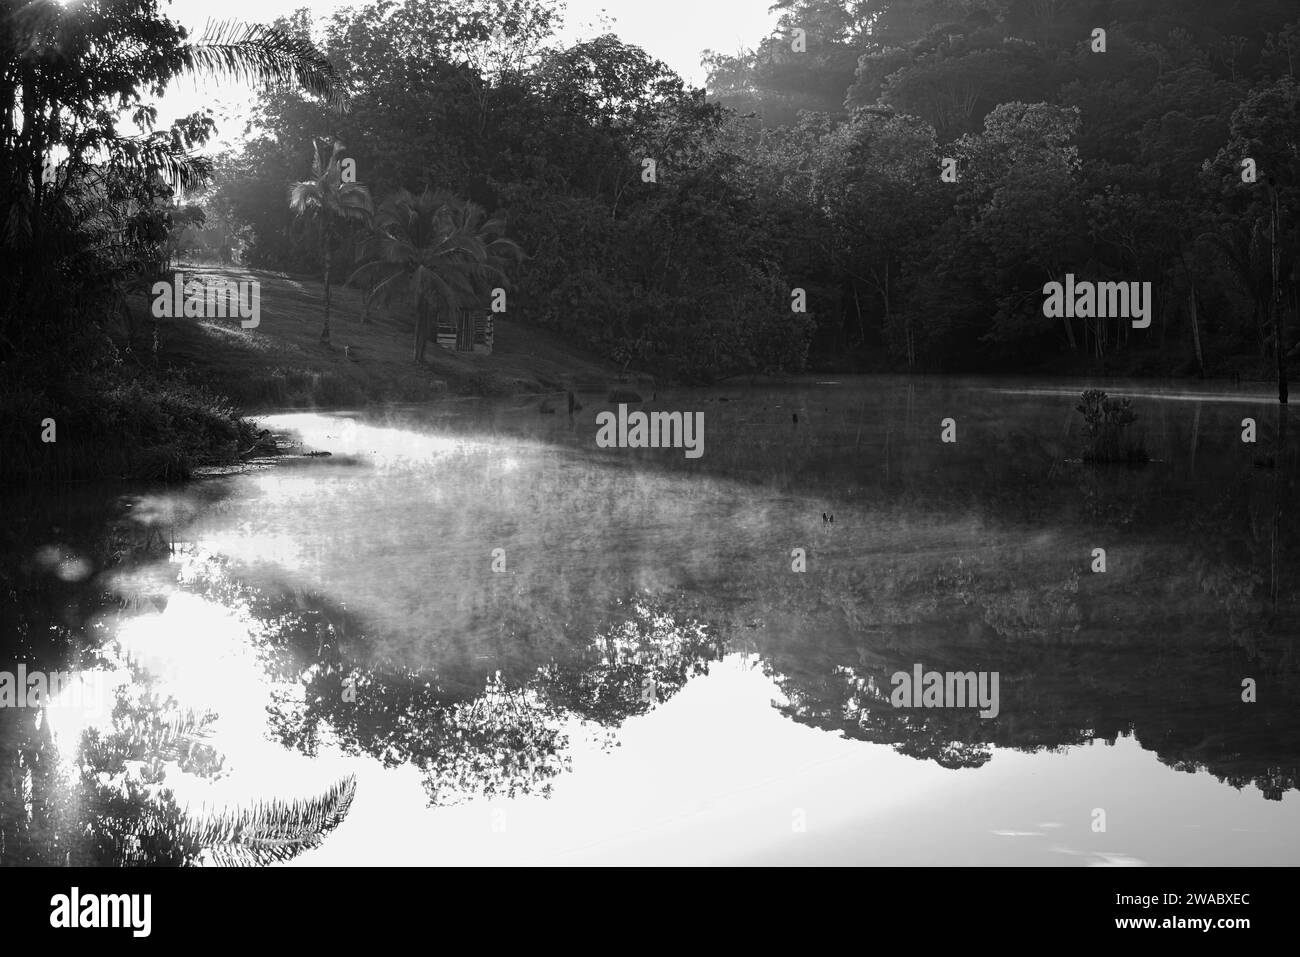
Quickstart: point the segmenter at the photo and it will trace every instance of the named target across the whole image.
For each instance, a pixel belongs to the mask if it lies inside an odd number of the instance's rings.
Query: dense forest
[[[302,178],[315,136],[329,135],[345,146],[373,195],[442,188],[502,214],[528,258],[511,276],[510,315],[561,331],[656,373],[700,381],[742,372],[798,370],[804,362],[927,371],[1018,370],[1110,361],[1122,370],[1172,373],[1264,372],[1279,349],[1271,308],[1274,254],[1279,259],[1279,315],[1294,311],[1300,132],[1300,14],[1287,2],[1052,2],[1048,0],[789,0],[774,35],[743,56],[707,55],[708,93],[690,88],[652,55],[607,35],[563,50],[551,45],[558,11],[547,2],[457,4],[412,0],[370,5],[313,25],[304,15],[282,26],[303,40],[319,28],[323,50],[347,82],[352,108],[343,114],[293,92],[264,97],[247,150],[221,160],[212,201],[246,242],[250,263],[319,269],[315,244],[298,242],[281,196],[284,183]],[[1044,319],[1042,287],[1069,272],[1096,280],[1150,281],[1157,314],[1141,335],[1117,322]],[[941,178],[944,157],[956,159],[956,183]],[[795,288],[805,290],[806,314],[791,311]]]
[[[694,89],[650,53],[608,34],[567,46],[558,39],[564,9],[554,0],[384,0],[315,19],[305,10],[270,27],[226,25],[197,40],[167,18],[156,0],[93,0],[71,5],[5,0],[0,59],[3,278],[0,282],[0,403],[6,442],[31,458],[35,424],[51,416],[125,436],[118,447],[173,433],[202,447],[239,442],[237,421],[220,398],[149,367],[135,301],[181,252],[324,280],[323,345],[329,346],[330,286],[345,283],[411,319],[418,363],[436,316],[491,307],[595,351],[622,366],[684,383],[816,369],[935,372],[1092,372],[1279,377],[1300,352],[1296,306],[1300,259],[1300,14],[1285,0],[856,0],[784,0],[775,32],[736,56],[706,52],[707,89]],[[217,130],[211,108],[157,129],[156,97],[185,73],[255,81],[261,92],[241,148],[209,160],[201,151]],[[1066,278],[1152,283],[1153,322],[1143,330],[1112,318],[1045,318],[1044,284]],[[155,462],[159,476],[185,470],[192,454]]]

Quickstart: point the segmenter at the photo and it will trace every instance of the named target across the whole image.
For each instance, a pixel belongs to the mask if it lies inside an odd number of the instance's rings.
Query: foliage
[[[1148,461],[1148,455],[1140,440],[1136,441],[1127,438],[1127,430],[1137,419],[1137,415],[1132,409],[1130,399],[1110,399],[1105,392],[1100,390],[1087,390],[1082,395],[1082,401],[1076,408],[1084,417],[1088,444],[1083,460],[1098,463],[1121,463],[1138,464]]]
[[[314,227],[319,240],[323,261],[324,313],[321,340],[326,345],[330,344],[331,268],[335,248],[353,223],[368,224],[373,213],[369,189],[361,184],[345,180],[340,155],[345,147],[336,140],[329,158],[325,159],[324,144],[318,144],[313,163],[311,180],[296,183],[290,186],[288,200],[291,211],[300,219],[305,219]]]
[[[505,224],[500,218],[488,218],[482,208],[446,193],[425,191],[419,197],[403,191],[383,203],[373,229],[358,254],[364,261],[348,280],[368,288],[367,298],[388,302],[404,299],[413,304],[415,337],[413,358],[420,362],[437,313],[459,321],[461,310],[483,305],[490,290],[505,287],[507,279],[504,267],[522,256],[519,246],[503,235]]]
[[[127,350],[133,346],[136,332],[127,303],[163,273],[187,228],[203,219],[202,211],[178,202],[178,192],[199,188],[211,174],[211,162],[196,153],[216,128],[209,109],[176,120],[169,129],[156,129],[157,111],[148,101],[186,73],[302,87],[335,103],[343,93],[332,65],[309,44],[268,26],[219,25],[196,40],[161,13],[157,0],[82,0],[76,3],[6,3],[0,13],[0,252],[7,266],[0,276],[0,365],[7,388],[0,405],[0,432],[18,440],[4,464],[6,478],[134,471],[142,458],[130,450],[115,451],[93,432],[69,433],[71,426],[135,417],[137,437],[161,438],[171,428],[160,415],[202,413],[202,401],[184,410],[167,394],[164,373],[130,377],[110,337],[125,318]],[[74,441],[57,447],[64,455],[31,452],[35,424],[53,416]],[[187,449],[176,449],[145,469],[169,478],[185,473]],[[115,405],[123,397],[147,407],[126,412]],[[119,119],[136,126],[135,136],[119,132]],[[162,387],[150,403],[138,390]]]
[[[320,268],[322,256],[294,247],[287,223],[265,207],[266,184],[284,176],[293,153],[305,147],[304,132],[326,133],[342,144],[382,206],[437,194],[449,208],[481,208],[483,222],[500,219],[499,249],[507,236],[522,252],[495,265],[511,267],[507,316],[546,327],[597,349],[618,362],[700,382],[742,372],[800,370],[814,324],[789,312],[791,285],[781,264],[781,238],[756,188],[757,176],[731,119],[645,51],[606,34],[560,49],[553,44],[553,18],[548,3],[474,3],[463,8],[437,0],[411,0],[339,12],[323,25],[326,49],[350,89],[352,110],[337,115],[293,93],[270,92],[259,105],[259,135],[239,155],[222,158],[214,193],[248,230],[248,261],[273,268]],[[391,208],[383,226],[361,245],[356,281],[369,288],[391,282],[380,295],[402,301],[416,316],[417,344],[434,303],[480,299],[483,282],[457,282],[464,267],[450,268],[463,253],[443,255],[412,285],[419,257],[403,246]],[[285,32],[307,36],[311,21],[296,17],[279,25]],[[647,156],[658,164],[654,181],[642,177]],[[519,39],[516,56],[503,58],[511,37]]]
[[[949,369],[1007,369],[1121,361],[1135,369],[1151,362],[1140,353],[1183,356],[1162,365],[1213,371],[1295,354],[1300,205],[1295,144],[1297,35],[1294,12],[1265,0],[1228,10],[1207,0],[1147,4],[1141,17],[1114,16],[1104,57],[1090,51],[1092,28],[1107,20],[1085,5],[1058,3],[786,0],[777,29],[751,52],[710,58],[709,92],[761,129],[755,156],[769,168],[764,179],[817,238],[832,232],[841,245],[821,253],[826,286],[846,291],[819,308],[814,353],[883,345],[895,365]],[[1151,281],[1160,322],[1142,335],[1112,321],[1079,319],[1043,322],[1041,286],[1068,273],[1094,280]],[[909,157],[890,143],[907,129],[928,132],[932,146]],[[836,50],[856,53],[855,77],[844,84]],[[790,30],[807,29],[808,55],[790,52]],[[957,181],[944,184],[938,174],[942,158],[956,159]],[[1268,232],[1271,187],[1280,208],[1278,235]],[[1245,156],[1259,167],[1255,185],[1241,180]],[[1274,251],[1283,264],[1275,291],[1268,264]],[[1275,323],[1268,308],[1276,295],[1282,304]]]

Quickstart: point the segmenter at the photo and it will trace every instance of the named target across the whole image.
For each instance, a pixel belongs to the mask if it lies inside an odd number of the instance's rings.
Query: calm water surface
[[[4,522],[0,669],[74,673],[82,679],[47,708],[0,708],[0,863],[449,863],[1300,864],[1300,749],[1298,424],[1279,446],[1276,402],[1264,393],[1109,383],[1111,393],[1132,396],[1153,463],[1139,468],[1082,465],[1079,383],[843,377],[777,387],[663,391],[646,408],[704,412],[704,456],[689,460],[680,449],[597,449],[595,413],[615,406],[592,394],[574,416],[540,413],[535,399],[451,400],[427,409],[268,415],[262,424],[332,454],[166,489],[97,486],[29,491],[11,497]],[[998,673],[999,715],[985,720],[971,708],[893,708],[890,677],[914,669]],[[1258,420],[1258,443],[1240,441],[1246,416]],[[956,419],[956,444],[939,441],[945,417]]]

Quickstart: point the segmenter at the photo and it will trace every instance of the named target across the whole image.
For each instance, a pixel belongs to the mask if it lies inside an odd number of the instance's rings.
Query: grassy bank
[[[188,379],[228,397],[246,411],[288,407],[344,407],[380,402],[421,402],[447,395],[505,395],[562,391],[586,383],[614,383],[620,378],[618,368],[544,332],[518,325],[503,316],[495,322],[495,346],[492,355],[454,353],[431,344],[419,365],[412,358],[413,325],[409,312],[376,307],[362,324],[362,298],[358,289],[332,286],[331,345],[319,343],[322,320],[322,288],[319,278],[232,267],[185,265],[185,279],[257,280],[261,290],[259,326],[244,330],[236,319],[164,319],[157,321],[159,338],[158,366],[182,371]],[[137,323],[136,352],[150,361],[153,320],[142,297],[131,304]]]
[[[197,467],[238,462],[240,452],[254,445],[254,430],[224,398],[175,376],[159,376],[118,362],[75,381],[40,382],[29,378],[7,377],[0,389],[0,482],[15,483],[126,478],[171,481],[186,480]]]
[[[175,481],[187,479],[197,467],[237,463],[256,444],[255,428],[242,416],[273,408],[339,408],[381,403],[431,402],[449,395],[514,395],[611,388],[628,380],[616,367],[542,332],[498,318],[492,355],[460,354],[429,345],[423,364],[413,361],[411,316],[378,308],[362,324],[360,292],[343,286],[332,289],[331,345],[320,344],[323,293],[320,279],[230,267],[184,264],[185,279],[257,280],[260,284],[260,324],[243,329],[239,319],[152,318],[149,297],[139,296],[128,303],[132,319],[108,330],[111,341],[87,331],[86,340],[94,345],[65,359],[16,357],[0,365],[0,482],[13,483],[124,478]]]

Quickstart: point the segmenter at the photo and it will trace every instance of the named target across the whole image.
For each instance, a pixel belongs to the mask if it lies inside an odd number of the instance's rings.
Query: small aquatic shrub
[[[1085,462],[1139,464],[1149,462],[1149,456],[1141,437],[1133,438],[1127,431],[1137,419],[1129,399],[1112,399],[1103,390],[1087,390],[1082,395],[1082,401],[1076,408],[1084,416],[1087,441],[1083,456]]]

